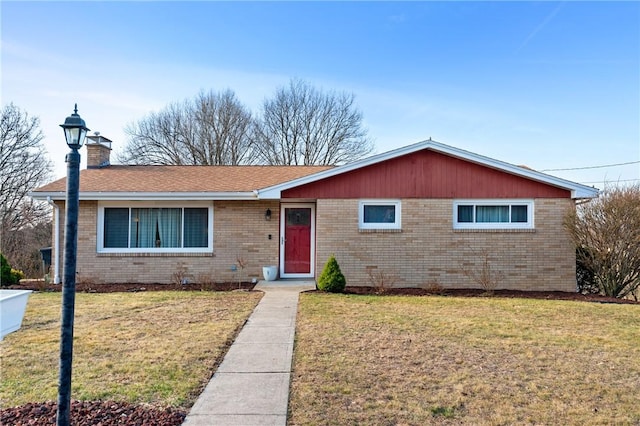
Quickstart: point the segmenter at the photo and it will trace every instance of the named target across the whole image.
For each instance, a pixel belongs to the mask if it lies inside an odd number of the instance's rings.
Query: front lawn
[[[640,306],[526,299],[331,295],[312,293],[301,295],[297,325],[289,420],[291,425],[313,425],[533,424],[640,424]]]
[[[261,297],[260,292],[184,292],[165,291],[153,292],[92,294],[78,293],[76,297],[72,390],[71,398],[81,400],[115,400],[137,404],[144,403],[156,406],[187,408],[191,406],[221,361],[227,349]],[[7,335],[0,345],[1,380],[0,385],[0,407],[5,408],[24,404],[57,399],[61,293],[35,293],[30,296],[22,328],[17,332]]]

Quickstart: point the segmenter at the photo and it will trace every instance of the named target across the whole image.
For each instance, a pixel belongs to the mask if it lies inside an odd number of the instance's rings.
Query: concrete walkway
[[[213,377],[190,411],[183,424],[188,426],[201,425],[240,425],[244,426],[257,425],[286,425],[291,368],[299,292],[315,289],[315,281],[278,281],[268,282],[262,281],[254,288],[265,293],[229,350]]]

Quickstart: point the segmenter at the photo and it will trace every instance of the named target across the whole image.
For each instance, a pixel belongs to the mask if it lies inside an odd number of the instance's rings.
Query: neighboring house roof
[[[280,199],[282,191],[359,169],[408,154],[427,149],[511,174],[529,179],[567,190],[571,192],[571,197],[575,199],[597,197],[599,191],[595,188],[580,184],[536,171],[529,168],[515,165],[490,158],[437,142],[430,139],[425,141],[366,158],[341,166],[325,170],[311,175],[303,176],[294,180],[277,184],[271,187],[260,189],[257,196],[262,199]]]
[[[286,182],[311,174],[329,169],[329,166],[129,166],[118,165],[101,168],[82,170],[80,174],[80,200],[167,199],[257,199],[256,190]],[[62,178],[32,191],[31,196],[38,199],[66,199],[66,178]]]
[[[114,166],[82,170],[80,174],[80,200],[160,200],[164,199],[181,200],[240,199],[280,199],[283,191],[362,168],[422,150],[431,150],[500,171],[570,191],[572,198],[592,198],[598,195],[597,189],[542,173],[528,168],[507,163],[436,142],[432,139],[366,158],[339,167],[323,166]],[[66,179],[64,178],[32,191],[31,196],[38,199],[66,199]]]

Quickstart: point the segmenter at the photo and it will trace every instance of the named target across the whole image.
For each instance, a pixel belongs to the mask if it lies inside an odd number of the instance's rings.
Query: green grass
[[[162,292],[89,294],[77,293],[75,307],[72,399],[95,400],[105,399],[183,408],[190,407],[210,378],[236,334],[259,300],[263,293],[229,292]],[[17,332],[10,334],[0,343],[1,355],[0,407],[9,407],[37,401],[56,400],[57,394],[60,330],[61,293],[35,293],[30,296],[22,328]]]
[[[640,306],[523,299],[328,295],[315,293],[301,295],[297,325],[289,421],[291,425],[539,424],[640,424]],[[138,293],[78,294],[76,304],[73,384],[72,398],[85,400],[108,399],[188,409],[205,385],[238,330],[260,298],[261,293],[145,292]],[[0,346],[0,406],[5,407],[56,399],[59,349],[60,293],[36,293],[31,295],[22,329],[5,337]]]
[[[303,294],[300,300],[290,401],[290,425],[349,425],[496,424],[640,424],[640,306],[525,299],[434,297],[361,296]]]

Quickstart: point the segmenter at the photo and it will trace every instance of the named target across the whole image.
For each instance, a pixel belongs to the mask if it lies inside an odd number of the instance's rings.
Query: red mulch
[[[113,426],[132,425],[177,426],[182,424],[186,416],[184,411],[170,408],[162,409],[146,406],[129,404],[120,402],[104,401],[72,401],[70,407],[70,417],[71,425],[78,426]],[[50,401],[43,403],[31,403],[18,407],[4,409],[0,410],[0,424],[17,426],[36,425],[56,425],[57,402]]]

